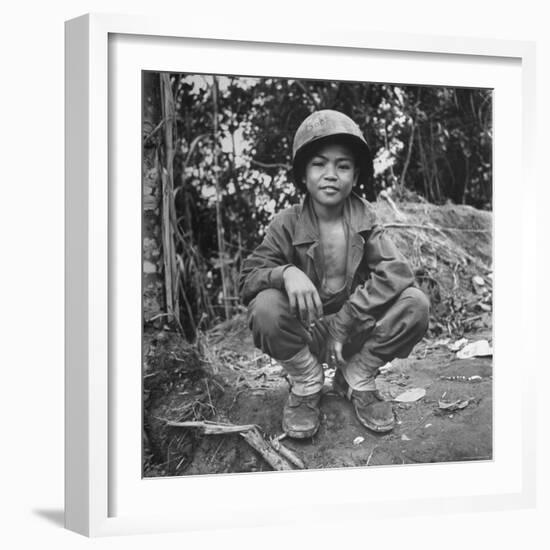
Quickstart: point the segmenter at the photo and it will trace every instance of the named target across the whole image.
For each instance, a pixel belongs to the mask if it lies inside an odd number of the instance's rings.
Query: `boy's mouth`
[[[330,193],[335,193],[340,191],[340,189],[338,187],[334,186],[323,186],[320,188],[323,192]]]

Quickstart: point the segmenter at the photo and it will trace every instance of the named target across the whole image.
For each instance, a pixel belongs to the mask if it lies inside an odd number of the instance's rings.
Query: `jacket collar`
[[[344,206],[344,220],[349,226],[352,233],[357,234],[363,231],[371,230],[375,222],[375,215],[371,205],[353,192],[346,200]],[[301,202],[292,245],[297,245],[315,242],[319,240],[318,221],[309,194]]]

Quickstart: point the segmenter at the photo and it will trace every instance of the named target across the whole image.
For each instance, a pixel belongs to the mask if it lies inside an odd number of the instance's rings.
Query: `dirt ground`
[[[325,390],[321,404],[322,416],[320,429],[312,439],[294,440],[287,438],[281,441],[302,459],[308,469],[400,464],[488,460],[492,459],[492,357],[457,359],[444,340],[435,341],[422,340],[408,359],[393,361],[378,377],[377,384],[382,395],[389,401],[411,388],[425,388],[425,396],[412,403],[393,402],[397,425],[391,433],[383,435],[373,433],[359,423],[349,402],[331,392],[332,371],[327,368]],[[198,378],[192,382],[186,377],[175,383],[169,392],[156,401],[151,414],[156,419],[180,420],[189,416],[178,414],[190,410],[189,405],[195,401],[194,419],[200,416],[209,420],[238,424],[257,424],[267,439],[281,434],[281,415],[289,386],[279,365],[254,349],[250,336],[243,330],[240,336],[230,338],[224,357],[233,356],[232,369],[225,360],[208,376]],[[272,470],[270,466],[238,435],[201,435],[194,429],[175,428],[164,433],[163,438],[157,441],[156,454],[164,461],[152,460],[145,472],[146,476],[211,474]],[[471,341],[491,338],[490,331],[465,336]],[[440,400],[444,404],[459,402],[464,408],[453,410],[441,409]],[[150,448],[145,448],[152,458],[154,454]]]
[[[459,359],[450,346],[465,337],[470,343],[484,339],[492,345],[492,213],[460,205],[430,205],[426,203],[402,203],[397,207],[383,201],[376,203],[377,214],[392,232],[392,238],[410,261],[418,284],[430,298],[432,306],[428,336],[419,343],[407,359],[394,361],[383,369],[377,380],[380,392],[388,400],[392,400],[397,423],[394,431],[385,435],[371,433],[358,422],[350,403],[331,392],[332,372],[327,369],[320,430],[313,438],[300,441],[285,438],[281,442],[299,456],[308,469],[483,460],[492,460],[492,356]],[[143,470],[146,477],[264,471],[272,468],[240,435],[204,435],[194,428],[169,427],[166,422],[203,421],[257,425],[265,440],[282,435],[281,416],[289,387],[281,366],[254,348],[243,312],[201,334],[193,344],[186,343],[176,330],[146,327],[142,343],[144,363],[144,427]],[[400,394],[414,388],[425,390],[425,395],[413,402],[399,402]]]

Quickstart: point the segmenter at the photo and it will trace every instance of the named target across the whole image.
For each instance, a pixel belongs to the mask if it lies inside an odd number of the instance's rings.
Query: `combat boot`
[[[337,370],[334,377],[333,386],[333,390],[339,395],[351,401],[358,419],[361,424],[369,429],[378,433],[383,433],[391,431],[394,428],[395,420],[391,403],[383,400],[377,391],[361,391],[350,388],[343,375],[340,370]]]
[[[321,390],[323,386],[324,376],[323,368],[317,357],[312,354],[308,347],[305,347],[289,359],[280,361],[288,376],[291,387],[289,396],[283,410],[283,430],[291,437],[301,439],[311,437],[317,432],[320,422],[320,404]]]
[[[291,391],[283,410],[282,429],[290,437],[300,439],[311,437],[317,432],[320,424],[320,404],[321,392],[306,396],[300,396],[296,395]]]

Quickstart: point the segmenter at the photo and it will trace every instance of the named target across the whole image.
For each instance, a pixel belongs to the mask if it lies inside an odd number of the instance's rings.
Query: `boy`
[[[375,432],[388,432],[395,426],[391,404],[380,399],[374,382],[380,366],[396,357],[406,357],[427,330],[429,305],[426,296],[414,286],[414,276],[408,264],[376,221],[371,204],[351,192],[358,182],[368,182],[372,175],[372,157],[366,141],[357,125],[347,116],[337,111],[323,110],[309,115],[297,130],[293,145],[293,171],[296,184],[307,193],[304,201],[277,214],[267,229],[264,240],[243,264],[240,280],[242,300],[249,308],[249,321],[256,346],[279,362],[287,372],[291,385],[289,396],[283,411],[283,430],[292,438],[307,438],[315,434],[320,424],[320,397],[324,379],[323,362],[338,367],[334,379],[334,390],[352,401],[358,421]]]

